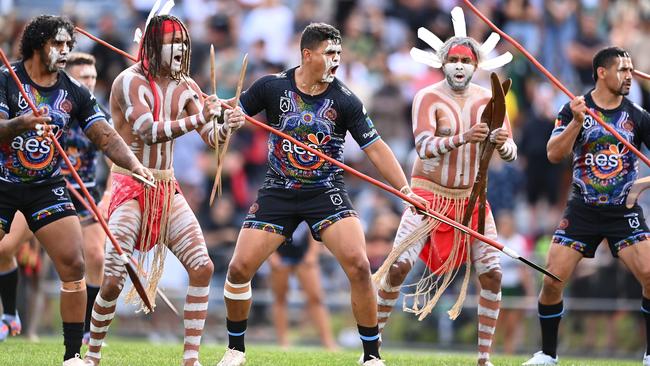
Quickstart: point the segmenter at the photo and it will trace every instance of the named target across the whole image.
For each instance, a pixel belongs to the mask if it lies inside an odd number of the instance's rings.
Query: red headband
[[[469,57],[472,61],[477,62],[477,60],[476,56],[470,47],[469,47],[465,45],[456,45],[452,47],[451,47],[448,53],[448,56],[454,55],[461,56],[465,56]]]
[[[160,27],[152,28],[152,31],[157,32],[163,31],[162,32],[163,34],[170,33],[181,30],[181,26],[175,21],[168,19],[165,19]]]

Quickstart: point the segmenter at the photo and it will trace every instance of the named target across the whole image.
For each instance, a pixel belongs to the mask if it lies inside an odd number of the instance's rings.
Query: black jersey
[[[85,187],[93,187],[96,183],[96,160],[99,154],[97,148],[88,138],[84,133],[79,122],[74,120],[65,138],[66,144],[66,152],[74,168],[77,172],[84,183]],[[111,123],[110,114],[105,108],[100,105],[100,109],[105,115],[109,123]],[[64,175],[70,175],[70,170],[66,165],[64,161],[61,168]],[[70,182],[74,187],[78,188],[77,182]]]
[[[343,151],[346,134],[348,130],[361,148],[365,148],[380,138],[361,101],[339,80],[335,79],[322,94],[310,96],[299,91],[295,84],[294,76],[296,67],[284,72],[260,78],[245,92],[241,95],[240,104],[245,113],[252,116],[265,111],[269,125],[280,131],[343,163]],[[290,188],[309,187],[332,187],[335,181],[341,179],[342,169],[307,151],[288,140],[271,133],[267,144],[269,149],[268,158],[269,167],[265,186]]]
[[[72,120],[77,120],[82,130],[86,131],[93,123],[100,121],[106,122],[106,118],[94,97],[91,93],[63,71],[59,71],[57,81],[53,86],[47,87],[38,86],[31,80],[24,67],[23,62],[18,62],[12,65],[28,96],[38,109],[46,107],[52,120],[53,132],[60,144],[65,147],[65,138]],[[13,183],[28,182],[41,182],[49,180],[58,179],[61,173],[61,163],[62,159],[54,146],[43,136],[38,136],[36,130],[31,130],[14,137],[12,141],[0,143],[0,180]],[[10,119],[32,111],[5,67],[0,72],[0,112],[1,118]]]
[[[590,115],[586,115],[580,132],[573,147],[573,184],[576,194],[580,195],[585,203],[597,205],[618,205],[623,204],[632,185],[638,176],[638,157],[593,119]],[[621,103],[617,108],[610,110],[601,109],[594,103],[590,92],[585,95],[586,105],[629,142],[639,149],[642,143],[650,148],[650,114],[639,106],[624,97]],[[560,111],[552,136],[560,134],[574,118],[568,102]]]

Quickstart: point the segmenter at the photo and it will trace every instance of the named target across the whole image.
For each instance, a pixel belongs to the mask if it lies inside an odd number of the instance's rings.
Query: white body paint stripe
[[[189,286],[187,290],[187,295],[198,297],[208,296],[209,294],[210,288],[207,286],[205,287]]]
[[[201,303],[186,303],[184,306],[184,311],[193,311],[191,312],[198,311],[206,311],[208,308],[208,302],[205,302]]]
[[[204,326],[205,320],[203,319],[185,319],[184,322],[184,328],[189,329],[203,330]]]
[[[481,289],[480,294],[481,297],[487,300],[492,301],[500,301],[501,299],[501,292],[495,293],[494,293],[491,291],[485,289]]]

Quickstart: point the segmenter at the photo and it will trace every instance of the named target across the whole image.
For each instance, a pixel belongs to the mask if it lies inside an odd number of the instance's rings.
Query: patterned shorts
[[[650,231],[646,223],[641,207],[637,205],[630,209],[622,205],[605,205],[601,206],[585,204],[580,198],[570,200],[562,218],[552,238],[552,243],[569,247],[583,254],[584,257],[593,258],[597,248],[603,239],[607,239],[608,244],[613,256],[618,258],[618,252],[622,249],[642,241],[650,239]]]
[[[0,229],[7,234],[16,211],[21,211],[24,215],[31,231],[34,232],[45,226],[66,216],[77,215],[74,206],[70,199],[65,183],[61,178],[56,180],[39,183],[16,183],[0,182]]]
[[[336,185],[335,187],[307,188],[292,189],[284,188],[263,188],[259,190],[257,200],[251,207],[243,223],[243,228],[251,228],[278,233],[290,238],[300,222],[306,221],[315,239],[321,241],[320,233],[336,222],[344,218],[358,216],[352,205],[348,195],[343,185]]]

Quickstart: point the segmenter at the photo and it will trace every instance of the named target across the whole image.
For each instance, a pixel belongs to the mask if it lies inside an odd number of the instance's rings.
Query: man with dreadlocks
[[[156,15],[148,22],[140,47],[139,62],[122,72],[114,81],[111,92],[110,103],[115,127],[143,164],[151,169],[156,179],[156,187],[145,189],[121,169],[114,168],[111,203],[109,209],[109,227],[125,252],[131,253],[136,249],[140,251],[140,266],[148,251],[153,250],[153,261],[148,269],[148,296],[154,299],[157,284],[160,277],[167,248],[178,258],[188,272],[189,282],[184,310],[185,332],[183,366],[198,366],[200,340],[207,311],[209,286],[213,269],[198,222],[179,189],[172,170],[173,144],[175,138],[193,130],[198,132],[207,145],[214,146],[213,119],[218,118],[225,121],[217,126],[221,140],[228,130],[235,130],[244,124],[244,116],[239,108],[222,112],[219,101],[214,95],[204,99],[198,85],[189,77],[190,39],[186,27],[178,18],[166,15]],[[95,365],[99,364],[101,346],[115,313],[116,301],[123,287],[126,275],[125,266],[115,250],[109,249],[106,255],[104,279],[92,313],[91,336],[85,359]],[[132,290],[127,299],[141,304]]]
[[[502,127],[489,132],[487,124],[481,122],[481,113],[491,98],[491,91],[470,82],[481,60],[478,43],[470,38],[456,36],[443,43],[437,53],[445,76],[444,80],[420,90],[415,96],[412,112],[415,147],[418,157],[413,167],[411,184],[415,193],[428,200],[432,209],[456,221],[460,221],[468,205],[468,199],[477,175],[480,156],[480,143],[488,138],[494,143],[501,158],[509,162],[516,158],[516,146],[511,137],[509,122],[506,116]],[[420,320],[430,312],[440,294],[450,282],[457,267],[466,262],[468,254],[478,274],[481,289],[478,306],[478,365],[490,365],[489,356],[500,304],[500,284],[501,276],[498,250],[478,240],[472,242],[467,255],[464,249],[465,238],[448,225],[428,220],[406,209],[402,217],[394,243],[395,258],[389,258],[383,267],[388,270],[376,274],[379,325],[382,330],[400,294],[400,287],[419,256],[432,272],[418,283],[415,296],[407,296],[417,301],[419,295],[425,295],[432,290],[437,290],[423,309],[405,309],[420,315]],[[485,236],[495,240],[497,235],[493,217],[488,208],[485,219]],[[449,314],[454,319],[458,314],[463,301],[459,300]],[[477,230],[478,204],[472,214],[472,228]],[[408,239],[412,242],[402,251],[398,250]],[[434,281],[436,275],[441,276]]]
[[[56,138],[63,145],[72,120],[77,120],[83,131],[110,159],[127,172],[153,178],[107,121],[92,94],[62,70],[66,65],[69,53],[74,44],[74,27],[70,21],[62,17],[43,15],[35,18],[26,25],[20,42],[22,59],[11,66],[29,97],[39,109],[41,116],[35,116],[5,67],[0,73],[0,240],[8,233],[15,213],[19,210],[25,217],[29,228],[50,255],[61,280],[61,313],[65,350],[63,366],[85,365],[79,356],[83,333],[86,304],[82,229],[61,175],[61,157],[52,145],[50,138]],[[12,278],[0,277],[0,289],[12,285]],[[51,132],[54,137],[43,136],[45,132]]]

